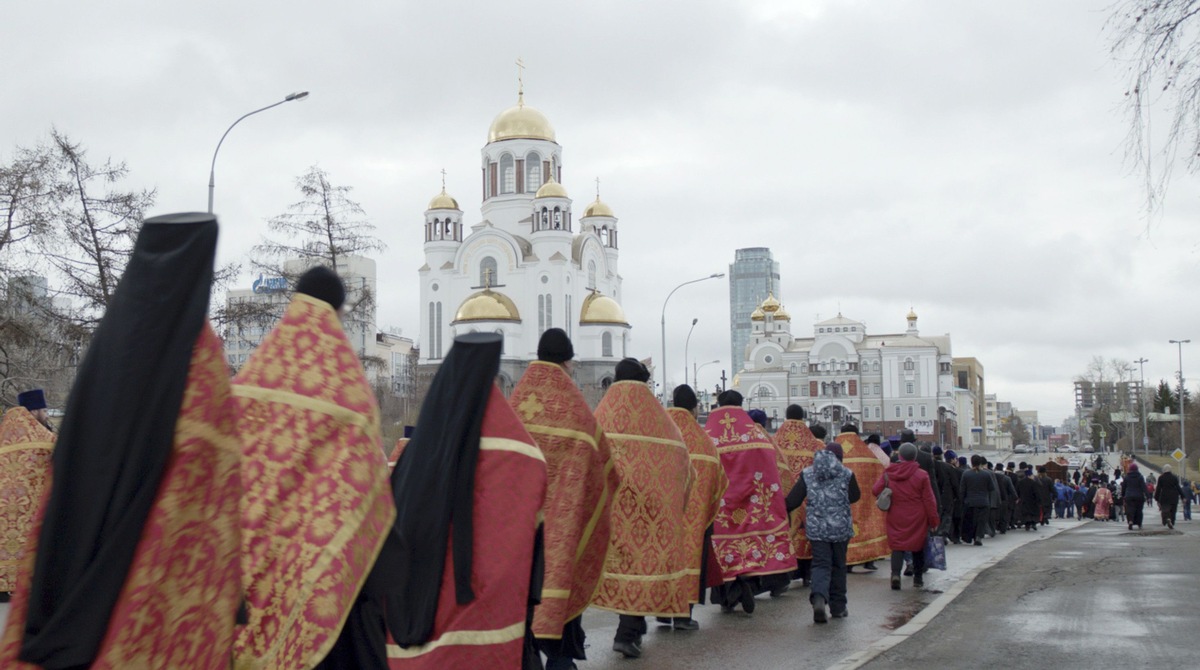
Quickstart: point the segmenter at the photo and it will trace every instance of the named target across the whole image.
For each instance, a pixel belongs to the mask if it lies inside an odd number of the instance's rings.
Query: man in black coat
[[[955,525],[953,521],[955,510],[959,508],[958,491],[961,474],[953,467],[946,463],[943,457],[943,449],[939,446],[935,446],[931,449],[935,468],[940,486],[940,496],[941,522],[939,528],[939,533],[950,538],[955,544],[959,541],[954,531]]]
[[[1162,473],[1159,477],[1153,496],[1160,509],[1163,525],[1173,529],[1178,505],[1182,491],[1179,478],[1172,472],[1172,465],[1165,465]]]
[[[1043,464],[1037,467],[1037,480],[1042,489],[1039,501],[1041,505],[1041,525],[1048,525],[1053,511],[1053,506],[1056,495],[1053,480],[1048,476],[1046,468]]]

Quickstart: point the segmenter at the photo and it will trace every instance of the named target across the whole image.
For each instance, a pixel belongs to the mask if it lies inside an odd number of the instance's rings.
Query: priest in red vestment
[[[863,486],[861,503],[851,506],[855,533],[848,546],[846,563],[849,568],[858,564],[869,570],[876,569],[874,561],[889,557],[891,552],[886,535],[886,513],[878,508],[875,495],[868,486]],[[844,455],[843,464],[852,471],[858,482],[874,482],[881,477],[889,462],[887,455],[878,447],[864,442],[854,424],[844,424],[841,432],[833,441],[842,445]]]
[[[591,601],[599,582],[610,538],[610,511],[618,480],[609,445],[571,374],[575,349],[564,330],[553,327],[541,335],[537,352],[538,360],[532,361],[508,400],[546,459],[548,477],[544,530],[545,574],[540,603],[534,610],[533,630],[540,651],[547,656],[546,670],[565,670],[576,667],[573,661],[586,659],[582,614]]]
[[[484,668],[506,670],[541,667],[530,625],[533,608],[542,590],[542,516],[547,477],[544,456],[496,385],[503,339],[501,334],[482,333],[459,336],[442,362],[425,399],[412,439],[401,454],[391,477],[397,517],[366,587],[368,595],[378,594],[384,604],[388,634],[387,661],[391,670],[448,670],[452,668]]]
[[[678,428],[688,449],[694,477],[685,512],[685,531],[684,544],[688,574],[694,577],[695,583],[689,603],[703,603],[708,575],[707,565],[716,563],[712,560],[712,526],[728,483],[713,441],[699,424],[696,417],[698,400],[694,391],[689,385],[679,385],[673,391],[673,406],[666,411]],[[675,630],[697,630],[700,624],[689,616],[660,620],[671,623]]]
[[[26,405],[7,410],[0,421],[0,592],[6,601],[16,585],[19,571],[24,562],[28,542],[36,514],[49,483],[51,458],[55,436],[35,415]],[[23,392],[21,400],[27,400]]]
[[[709,415],[705,430],[714,441],[729,482],[714,524],[713,545],[723,572],[725,584],[720,595],[724,611],[731,611],[739,603],[748,614],[754,610],[754,594],[763,589],[761,578],[793,572],[797,568],[789,534],[790,524],[785,504],[786,491],[782,486],[777,452],[773,444],[761,436],[760,429],[741,406],[743,399],[740,393],[730,390],[718,396],[719,407]]]
[[[52,483],[33,532],[36,543],[23,567],[0,647],[0,666],[7,669],[114,668],[225,670],[229,668],[239,594],[238,557],[239,444],[225,358],[220,341],[206,322],[217,236],[217,221],[209,214],[178,214],[145,220],[128,264],[78,370],[52,457]]]
[[[342,280],[330,269],[319,265],[300,276],[295,294],[280,322],[264,339],[234,379],[233,391],[238,407],[238,431],[242,439],[242,585],[249,623],[240,629],[235,643],[235,668],[269,668],[291,670],[357,668],[367,663],[355,657],[351,640],[338,637],[396,515],[381,440],[379,411],[368,378],[342,327],[338,313],[346,298]]]
[[[604,572],[593,605],[620,614],[613,650],[636,659],[642,654],[641,640],[647,629],[644,616],[688,617],[689,603],[696,586],[695,577],[688,574],[684,540],[685,528],[684,517],[691,477],[689,454],[681,434],[648,387],[649,371],[636,359],[626,358],[616,365],[615,379],[596,409],[597,422],[610,441],[620,481],[614,500],[611,517],[612,532]]]

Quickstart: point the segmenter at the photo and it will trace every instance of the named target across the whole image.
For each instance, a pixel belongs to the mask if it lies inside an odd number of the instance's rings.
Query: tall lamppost
[[[1143,433],[1142,437],[1143,447],[1143,453],[1148,455],[1148,446],[1149,442],[1148,437],[1146,408],[1145,403],[1144,370],[1144,364],[1149,361],[1143,357],[1135,361],[1140,367],[1140,384],[1139,391]]]
[[[693,364],[694,368],[693,373],[693,382],[696,386],[697,393],[701,392],[701,388],[698,381],[698,371],[709,365],[718,364],[720,359],[697,365],[694,361]],[[707,397],[707,391],[704,392],[706,399]],[[707,412],[707,405],[705,409]]]
[[[1178,344],[1179,358],[1179,403],[1180,425],[1180,450],[1184,453],[1183,466],[1184,464],[1183,473],[1186,477],[1186,466],[1187,460],[1185,442],[1185,411],[1184,400],[1185,382],[1182,370],[1182,345],[1186,343],[1190,343],[1190,339],[1183,340],[1169,340],[1169,343]]]
[[[667,398],[667,371],[666,356],[665,311],[669,300],[676,290],[684,286],[710,279],[721,278],[726,275],[723,273],[715,273],[706,277],[690,280],[682,283],[677,286],[669,293],[664,301],[661,316],[662,360],[662,402],[665,407],[668,403]]]
[[[690,343],[690,338],[698,321],[698,318],[693,318],[691,326],[687,337],[685,341],[685,358],[684,363],[685,381],[685,385],[687,384],[688,374],[687,376],[686,364],[688,357],[688,350]]]
[[[250,116],[294,100],[304,100],[310,93],[306,91],[293,93],[288,95],[282,100],[261,108],[254,110],[243,115],[233,122],[221,137],[215,150],[212,159],[210,167],[210,177],[208,187],[208,213],[213,213],[213,204],[215,184],[215,162],[220,148],[225,138],[234,127],[244,119]]]

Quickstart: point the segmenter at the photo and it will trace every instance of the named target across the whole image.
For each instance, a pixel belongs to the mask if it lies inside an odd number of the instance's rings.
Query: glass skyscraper
[[[774,261],[770,249],[765,247],[754,247],[735,250],[735,261],[729,266],[731,342],[731,374],[735,374],[741,369],[751,331],[751,314],[770,293],[782,301],[779,263]]]

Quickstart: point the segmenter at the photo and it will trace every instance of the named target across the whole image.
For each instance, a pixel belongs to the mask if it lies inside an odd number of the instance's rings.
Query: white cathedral
[[[496,332],[504,336],[500,383],[506,394],[535,356],[540,335],[552,326],[564,329],[573,340],[576,363],[575,379],[593,406],[611,382],[614,366],[626,353],[630,328],[621,306],[621,278],[618,272],[618,220],[598,195],[575,220],[571,199],[563,185],[562,148],[547,117],[524,102],[522,90],[515,105],[497,114],[490,127],[481,162],[483,200],[480,221],[466,228],[458,202],[443,189],[430,202],[425,214],[424,239],[425,264],[420,268],[421,341],[418,377],[421,395],[457,335],[473,332]]]

